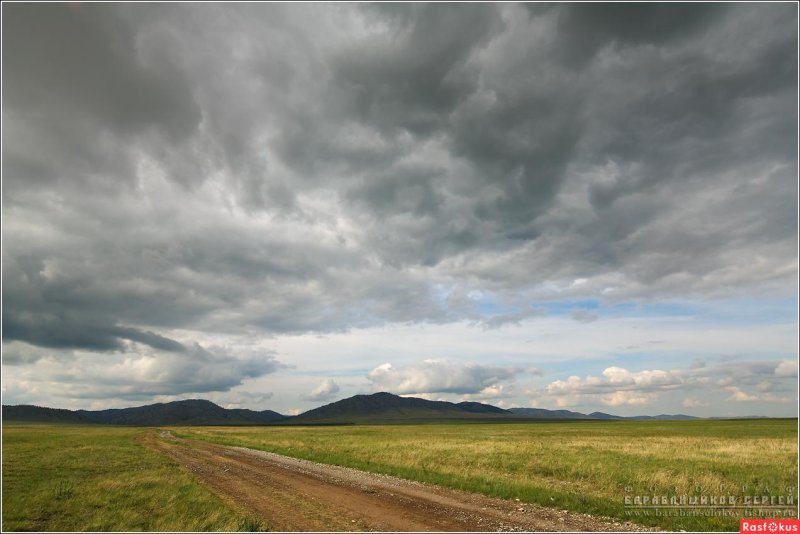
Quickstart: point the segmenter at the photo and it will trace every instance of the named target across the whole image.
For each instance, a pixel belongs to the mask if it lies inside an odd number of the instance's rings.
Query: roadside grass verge
[[[5,423],[3,427],[2,525],[4,531],[229,531],[262,529],[263,525],[243,514],[230,508],[174,462],[145,447],[136,440],[149,430],[141,428],[55,424],[19,424]]]
[[[796,518],[797,488],[797,419],[768,420],[671,421],[655,422],[615,421],[467,424],[374,425],[326,427],[183,427],[171,429],[178,436],[263,450],[329,464],[346,466],[480,493],[632,521],[673,530],[701,531],[738,530],[739,516],[691,516],[643,514],[634,514],[624,506],[625,496],[707,496],[732,495],[743,500],[745,495],[762,495],[766,487],[774,495],[792,495]]]

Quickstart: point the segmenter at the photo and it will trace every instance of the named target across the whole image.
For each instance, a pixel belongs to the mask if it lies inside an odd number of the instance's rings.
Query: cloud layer
[[[611,301],[796,295],[797,289],[797,32],[797,12],[793,5],[384,4],[368,5],[10,4],[3,7],[3,337],[14,369],[44,362],[30,346],[49,350],[47,361],[67,361],[80,351],[107,355],[109,370],[133,353],[174,369],[191,360],[199,369],[232,367],[232,376],[183,384],[167,372],[154,375],[152,387],[132,378],[129,391],[139,394],[216,390],[278,370],[270,355],[260,367],[247,355],[216,352],[214,336],[240,340],[401,324],[442,324],[465,321],[491,328],[517,324],[543,315],[542,301],[593,298]],[[467,377],[424,385],[407,369],[376,374],[372,382],[403,389],[474,392],[492,382],[460,367]],[[592,310],[575,309],[573,318],[584,325],[598,319]]]
[[[148,400],[161,395],[206,394],[210,392],[226,392],[248,380],[284,369],[286,365],[276,360],[272,354],[264,353],[232,356],[222,347],[212,347],[208,350],[198,344],[179,352],[154,351],[131,346],[114,357],[96,352],[60,352],[46,351],[20,343],[8,343],[4,349],[4,363],[13,366],[9,369],[14,378],[9,389],[23,388],[21,392],[40,389],[54,389],[53,393],[66,398],[99,399],[113,398],[134,401]]]

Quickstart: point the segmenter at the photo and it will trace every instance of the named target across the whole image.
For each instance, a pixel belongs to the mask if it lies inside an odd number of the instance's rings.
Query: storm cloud
[[[634,300],[796,295],[797,288],[797,10],[790,4],[358,4],[3,4],[3,342],[49,349],[56,360],[82,350],[107,356],[111,365],[132,350],[164,359],[171,370],[193,360],[203,369],[234,363],[231,377],[214,375],[205,386],[159,373],[155,390],[134,379],[131,391],[147,394],[224,390],[244,378],[268,375],[281,365],[251,365],[250,355],[219,352],[202,335],[250,339],[309,333],[323,334],[393,324],[472,322],[489,328],[546,315],[539,306],[556,298]],[[17,369],[43,360],[17,350],[8,362]],[[492,297],[493,313],[469,294],[477,289]],[[594,312],[577,310],[572,317],[586,324],[596,319]]]

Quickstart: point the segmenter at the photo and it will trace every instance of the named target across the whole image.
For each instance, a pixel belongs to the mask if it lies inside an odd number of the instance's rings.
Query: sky
[[[628,415],[682,413],[700,416],[798,415],[798,185],[797,178],[798,12],[795,3],[619,4],[79,4],[3,3],[2,10],[2,403],[97,409],[203,397],[220,405],[295,414],[351,395],[381,391],[433,399]]]

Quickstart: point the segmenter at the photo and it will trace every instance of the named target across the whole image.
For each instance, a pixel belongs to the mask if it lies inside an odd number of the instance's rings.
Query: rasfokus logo
[[[740,520],[740,533],[763,533],[767,534],[788,533],[796,533],[800,532],[800,520],[796,519],[784,519],[780,520],[768,519],[763,520],[747,519]]]

